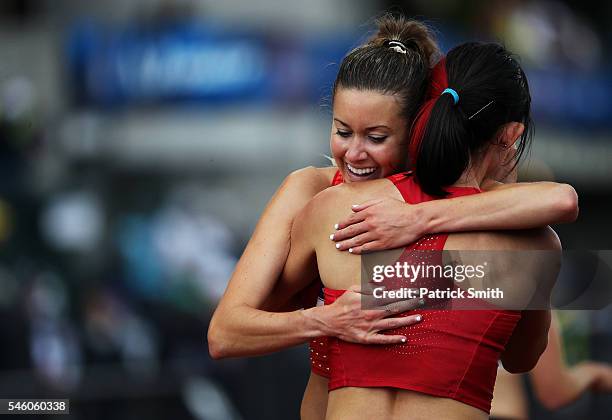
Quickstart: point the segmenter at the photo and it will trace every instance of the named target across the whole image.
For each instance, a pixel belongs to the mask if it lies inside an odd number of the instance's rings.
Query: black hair
[[[525,127],[518,144],[514,165],[516,166],[531,142],[533,126],[530,115],[531,98],[525,74],[514,56],[498,43],[482,43],[470,42],[456,47],[449,52],[444,63],[449,87],[458,92],[459,100],[455,105],[453,96],[446,93],[435,98],[418,148],[415,171],[418,182],[426,193],[437,196],[444,196],[448,194],[443,188],[456,182],[467,168],[473,155],[494,141],[501,125],[510,122],[521,122]]]
[[[409,19],[401,15],[386,14],[376,19],[377,33],[364,44],[351,51],[342,61],[332,91],[332,99],[339,88],[369,90],[398,96],[401,107],[400,113],[410,123],[422,102],[426,88],[432,62],[437,58],[439,50],[430,29],[423,23]]]

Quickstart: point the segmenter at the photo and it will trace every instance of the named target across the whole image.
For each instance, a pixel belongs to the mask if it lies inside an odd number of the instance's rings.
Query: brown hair
[[[350,88],[376,91],[386,94],[397,95],[401,105],[401,113],[407,121],[411,123],[424,97],[431,67],[439,57],[439,50],[431,30],[423,23],[398,15],[386,14],[375,20],[377,32],[364,44],[354,49],[346,55],[340,65],[339,71],[333,86],[332,99],[338,88]]]

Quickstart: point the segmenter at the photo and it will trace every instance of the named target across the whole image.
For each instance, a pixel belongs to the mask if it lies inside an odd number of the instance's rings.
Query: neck
[[[473,187],[480,188],[487,176],[490,158],[490,154],[486,153],[481,159],[471,159],[467,169],[462,174],[458,180],[452,185],[459,187]]]

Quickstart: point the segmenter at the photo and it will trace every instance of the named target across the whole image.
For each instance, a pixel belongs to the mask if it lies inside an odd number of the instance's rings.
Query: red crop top
[[[329,391],[345,386],[366,387],[388,387],[416,391],[435,396],[450,398],[470,405],[489,413],[499,358],[520,317],[520,312],[495,309],[487,310],[467,310],[428,309],[417,311],[424,316],[422,322],[410,326],[384,332],[390,334],[404,334],[408,339],[406,343],[386,346],[353,344],[331,337],[314,339],[311,343],[311,356],[313,371],[329,378]],[[414,204],[435,199],[423,192],[410,174],[398,174],[388,178],[396,185],[406,202]],[[405,250],[443,250],[448,234],[425,236]],[[479,189],[466,187],[451,187],[446,189],[452,197],[479,193]],[[324,288],[325,304],[331,304],[346,291]],[[416,312],[410,311],[399,316],[408,316]],[[441,258],[440,254],[431,254],[433,258]],[[418,287],[427,287],[421,282]]]

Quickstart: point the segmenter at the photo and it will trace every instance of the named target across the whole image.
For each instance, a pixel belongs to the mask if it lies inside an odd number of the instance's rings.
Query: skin
[[[331,232],[341,251],[350,251],[358,255],[364,252],[396,248],[405,244],[409,238],[412,242],[422,236],[413,234],[409,229],[420,225],[419,230],[427,232],[464,231],[489,229],[494,230],[524,229],[548,224],[572,222],[576,219],[578,213],[576,193],[570,185],[545,182],[506,184],[495,182],[495,178],[484,183],[482,189],[487,192],[486,209],[474,202],[472,196],[421,203],[414,206],[408,205],[402,201],[386,197],[373,199],[352,207],[353,213],[338,222],[339,230]],[[529,209],[542,198],[550,201],[550,206],[532,214]],[[461,208],[473,211],[469,221],[457,213],[457,209],[461,212]],[[421,212],[428,214],[427,218],[419,216]],[[460,203],[466,206],[460,207]],[[531,215],[526,219],[527,214]]]
[[[290,283],[297,288],[305,287],[311,279],[319,275],[325,286],[335,289],[349,289],[360,277],[360,259],[349,253],[338,253],[326,238],[325,227],[331,221],[346,214],[348,204],[353,200],[367,200],[376,197],[384,197],[400,200],[401,196],[396,187],[388,180],[379,180],[368,183],[349,184],[326,190],[319,194],[307,205],[292,227],[292,248],[283,273],[282,282]],[[487,419],[487,414],[469,405],[450,399],[440,398],[409,391],[386,388],[366,388],[344,387],[330,392],[325,414],[321,402],[302,409],[303,418],[347,419],[354,418],[376,418],[419,419],[424,418],[471,419]],[[525,372],[533,367],[546,346],[547,334],[550,318],[549,311],[524,311],[522,316],[501,358],[504,367],[513,372]],[[467,250],[523,250],[527,249],[560,250],[558,238],[549,228],[523,232],[465,233],[450,235],[444,249]],[[493,168],[499,167],[501,154],[498,146],[491,146],[455,185],[460,186],[482,186]],[[544,273],[536,264],[526,264],[513,270],[515,278],[530,278],[535,285],[542,277],[555,280],[559,265],[554,261]],[[519,137],[523,127],[518,123],[510,123],[501,137],[505,144],[511,143]],[[491,273],[492,278],[508,276],[508,272]],[[317,385],[311,376],[309,388]],[[315,390],[307,389],[307,393],[314,394]]]
[[[328,188],[331,184],[336,168],[318,168],[308,167],[290,174],[276,192],[262,214],[254,232],[237,265],[224,295],[217,308],[209,325],[208,338],[209,352],[214,359],[265,354],[306,342],[313,337],[335,336],[345,340],[368,344],[397,343],[406,338],[400,335],[383,335],[378,332],[397,326],[385,311],[369,312],[361,310],[361,296],[355,287],[332,305],[293,310],[309,304],[294,299],[299,289],[282,287],[278,281],[289,255],[291,228],[297,215],[316,194]],[[521,184],[521,190],[509,188],[458,199],[436,201],[440,211],[435,206],[405,205],[400,216],[414,222],[400,229],[404,245],[425,234],[440,231],[494,229],[507,222],[513,228],[528,228],[565,221],[575,217],[577,206],[575,192],[571,187],[553,183]],[[402,166],[393,158],[406,149],[400,133],[402,127],[396,126],[399,110],[394,96],[371,92],[349,92],[350,104],[344,104],[342,99],[343,89],[339,88],[334,101],[334,118],[338,117],[344,123],[343,130],[350,129],[354,134],[350,137],[335,135],[339,128],[333,121],[331,145],[335,159],[347,183],[351,183],[352,176],[347,171],[345,156],[350,164],[376,165],[381,175],[392,173]],[[372,96],[378,96],[387,101],[389,114],[382,118],[379,111],[380,103],[367,101]],[[513,206],[499,207],[500,202],[523,202],[525,206],[517,217]],[[394,130],[393,134],[366,129],[382,124]],[[389,134],[382,144],[368,136]],[[449,226],[449,214],[453,214],[453,226]],[[489,218],[481,218],[481,214],[495,214]],[[330,228],[346,214],[330,223]],[[415,320],[404,319],[407,324]]]
[[[331,151],[346,182],[357,182],[383,178],[407,169],[408,153],[408,130],[405,121],[399,113],[400,105],[395,97],[391,95],[382,95],[376,92],[351,89],[340,89],[336,94],[334,100],[334,112],[331,139]],[[357,175],[350,168],[373,171],[369,174],[364,176]]]
[[[414,206],[406,205],[405,201],[388,198],[378,198],[351,206],[353,213],[338,223],[338,230],[333,233],[332,239],[337,242],[339,250],[359,254],[368,251],[374,251],[397,248],[405,245],[407,227],[426,223],[422,230],[436,232],[451,231],[455,232],[474,230],[463,223],[461,218],[454,218],[455,210],[447,206],[448,200],[427,202]],[[511,147],[500,147],[499,167],[492,171],[482,185],[482,189],[488,192],[487,197],[496,199],[487,204],[488,208],[476,209],[472,220],[480,226],[487,226],[489,230],[526,229],[523,222],[524,216],[533,204],[524,200],[525,195],[532,194],[536,197],[536,190],[546,196],[552,189],[557,189],[558,202],[555,208],[566,208],[565,218],[555,222],[573,222],[577,216],[577,198],[574,189],[565,184],[558,184],[547,182],[523,183],[517,184],[517,167],[513,165],[515,149]],[[543,211],[533,215],[531,227],[544,226],[555,217],[550,210],[542,209]],[[411,211],[413,207],[421,207],[431,217],[418,219],[417,212]],[[474,198],[469,196],[456,198],[453,204]],[[502,212],[508,219],[499,218]]]
[[[560,331],[558,322],[554,316],[549,333],[548,345],[534,368],[529,374],[536,398],[545,407],[550,410],[557,410],[571,403],[588,391],[612,393],[612,368],[609,364],[591,361],[584,361],[574,366],[567,366],[564,357]],[[491,412],[492,416],[516,419],[528,419],[528,402],[520,375],[510,375],[500,368],[496,383]]]

